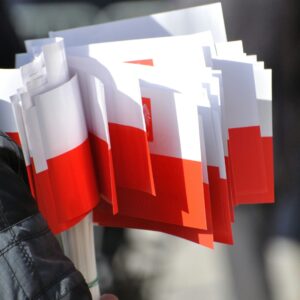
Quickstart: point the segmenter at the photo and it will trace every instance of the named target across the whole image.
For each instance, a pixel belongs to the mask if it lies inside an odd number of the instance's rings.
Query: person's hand
[[[118,299],[115,295],[109,294],[105,294],[101,296],[100,300],[118,300]]]

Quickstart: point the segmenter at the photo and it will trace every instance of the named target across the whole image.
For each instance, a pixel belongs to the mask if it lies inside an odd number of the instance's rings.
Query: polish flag
[[[224,153],[227,176],[228,197],[230,208],[230,217],[232,222],[234,222],[234,209],[235,205],[234,201],[232,179],[232,173],[228,151],[228,131],[224,109],[224,91],[222,73],[221,71],[215,71],[215,77],[219,79],[220,89],[220,107],[222,130],[222,134]],[[229,42],[225,42],[215,43],[216,52],[217,56],[223,59],[236,60],[240,61],[240,60],[245,58],[246,56],[243,49],[243,45],[242,41],[237,41]]]
[[[210,214],[210,196],[206,163],[204,139],[203,126],[200,115],[198,118],[198,123],[201,140],[201,156],[202,162],[201,162],[203,181],[203,191],[202,189],[205,205],[205,212],[207,220],[207,229],[200,229],[188,227],[181,225],[169,224],[164,221],[160,222],[142,218],[126,216],[121,214],[113,215],[111,211],[111,207],[107,204],[103,202],[94,210],[94,222],[101,226],[133,228],[158,231],[177,236],[205,246],[211,248],[213,248],[214,239],[212,222]],[[175,199],[173,198],[168,198],[168,195],[158,194],[159,199],[156,203],[158,212],[162,209],[162,205],[165,201]],[[170,194],[170,190],[176,186],[173,182],[171,185],[168,181],[167,184],[164,188],[166,194]],[[175,167],[167,162],[167,158],[166,157],[164,163],[166,168],[171,167]],[[146,104],[149,108],[150,99],[151,98],[144,98]],[[150,138],[149,142],[154,141],[155,135],[152,135],[153,139]],[[169,213],[172,213],[173,210],[168,207]],[[152,109],[151,112],[151,124],[153,120],[152,115]],[[201,186],[201,183],[197,182],[193,183]],[[141,198],[142,202],[148,199]],[[185,183],[189,183],[187,178]],[[155,155],[151,156],[155,159]],[[187,172],[191,171],[191,167]]]
[[[71,72],[76,72],[79,79],[80,86],[87,125],[92,152],[98,187],[102,198],[112,204],[114,213],[118,213],[118,208],[116,191],[114,170],[109,132],[106,107],[105,100],[104,87],[101,81],[94,76],[80,70],[71,68]]]
[[[239,62],[216,58],[212,60],[214,68],[222,71],[223,86],[224,92],[224,103],[223,103],[226,127],[228,130],[228,146],[229,162],[231,182],[231,191],[234,203],[241,203],[255,194],[264,192],[267,188],[267,181],[262,140],[260,130],[260,126],[256,96],[256,92],[254,78],[254,69],[252,63],[244,62]]]
[[[26,102],[27,98],[29,98],[28,94],[22,94],[21,96],[23,107],[23,115],[30,156],[30,162],[26,169],[30,172],[34,188],[34,192],[38,205],[39,209],[46,220],[51,231],[56,234],[68,228],[65,223],[61,222],[58,217],[57,212],[55,199],[52,188],[48,170],[48,166],[46,161],[43,144],[36,111],[36,107],[30,106]]]
[[[220,117],[221,127],[222,141],[224,154],[225,168],[226,168],[227,186],[228,194],[225,194],[228,196],[229,212],[231,223],[233,223],[235,218],[234,213],[234,208],[235,206],[233,197],[232,192],[232,174],[229,161],[228,151],[228,147],[227,143],[228,139],[228,130],[226,126],[225,116],[224,109],[224,93],[223,82],[222,73],[223,72],[214,70],[213,72],[215,77],[218,79],[219,83],[220,98],[218,104],[219,108],[218,112]]]
[[[26,110],[24,119],[26,126],[30,152],[33,158],[34,174],[34,180],[37,198],[41,209],[49,223],[50,228],[57,233],[68,228],[76,223],[94,208],[99,203],[99,197],[96,185],[88,137],[78,85],[77,77],[75,76],[66,83],[50,91],[33,97],[33,105]]]
[[[208,229],[209,225],[209,216],[206,215],[206,206],[208,186],[203,179],[203,167],[201,157],[199,122],[197,107],[194,103],[190,103],[184,96],[169,89],[153,85],[148,85],[144,81],[141,86],[144,102],[148,127],[152,129],[152,137],[149,141],[149,145],[154,178],[156,190],[156,197],[134,190],[118,188],[118,194],[119,212],[121,215],[153,221],[200,229]]]
[[[272,71],[264,69],[264,62],[257,62],[257,58],[254,56],[248,57],[246,58],[252,62],[254,67],[254,76],[255,80],[256,96],[258,108],[260,127],[262,139],[264,159],[267,181],[267,186],[265,190],[261,192],[254,196],[250,196],[248,199],[244,198],[242,203],[238,203],[241,204],[266,203],[274,203],[275,199],[274,190],[274,173],[273,150],[273,141],[272,118]]]
[[[108,125],[116,184],[120,187],[134,189],[154,195],[155,191],[146,130],[139,84],[138,79],[130,74],[129,68],[125,65],[104,65],[97,60],[86,57],[68,57],[69,65],[71,69],[80,70],[94,76],[102,81],[105,87],[105,101],[107,112]]]
[[[229,196],[227,176],[222,137],[221,102],[221,98],[220,83],[219,79],[214,75],[219,72],[199,67],[197,70],[197,65],[187,65],[185,69],[189,70],[188,74],[192,74],[197,79],[191,78],[178,78],[186,84],[181,84],[183,91],[189,94],[196,93],[198,100],[198,111],[203,121],[204,140],[206,151],[207,170],[209,181],[209,187],[211,202],[211,208],[213,231],[215,241],[229,244],[233,244],[233,238],[231,224],[231,206]],[[175,86],[181,86],[178,82]]]
[[[198,107],[198,110],[202,117],[203,121],[205,142],[207,157],[207,164],[211,202],[211,208],[213,225],[214,241],[230,244],[233,244],[233,238],[231,225],[230,208],[230,204],[226,168],[224,156],[224,151],[222,141],[222,134],[220,114],[220,109],[219,105],[220,101],[219,80],[212,77],[210,80],[210,84],[203,84],[207,88],[206,92],[203,96],[203,100]]]
[[[257,56],[253,55],[249,56],[244,53],[242,41],[233,41],[235,42],[217,43],[216,47],[217,52],[220,57],[235,61],[252,63],[253,65],[255,84],[256,95],[258,110],[260,127],[262,138],[264,156],[267,181],[267,186],[266,190],[255,195],[249,195],[248,199],[244,197],[241,202],[235,204],[271,203],[274,201],[274,178],[273,157],[272,134],[272,75],[270,70],[265,70],[263,62],[257,62]]]
[[[185,67],[192,76],[182,76],[179,74],[173,74],[170,70],[160,66],[149,68],[141,66],[131,66],[144,81],[173,89],[181,92],[188,96],[186,99],[190,102],[194,101],[197,104],[199,117],[203,123],[203,133],[200,137],[205,136],[201,146],[205,144],[205,149],[202,149],[202,166],[206,161],[207,169],[203,167],[207,175],[203,177],[208,179],[204,181],[209,187],[209,196],[205,198],[211,200],[207,205],[206,216],[212,215],[214,239],[226,243],[232,244],[233,240],[231,227],[230,210],[224,154],[222,138],[220,102],[220,95],[219,80],[214,77],[211,69],[205,69],[200,66],[192,65],[187,64]],[[207,208],[211,201],[212,209]],[[201,83],[205,88],[201,88]],[[153,135],[152,131],[148,130]]]
[[[201,113],[200,108],[199,102],[197,106],[198,114],[198,120],[199,132],[200,142],[201,158],[202,168],[203,184],[205,203],[205,213],[206,217],[207,225],[206,231],[204,236],[208,247],[208,244],[212,244],[216,239],[214,235],[214,227],[212,213],[212,197],[210,185],[209,181],[208,164],[207,150],[205,138],[204,118]],[[203,238],[203,231],[202,236]]]

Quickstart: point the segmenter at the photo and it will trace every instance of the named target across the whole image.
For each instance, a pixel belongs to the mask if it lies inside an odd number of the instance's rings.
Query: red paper
[[[207,229],[206,213],[204,203],[205,201],[203,183],[201,183],[202,173],[202,167],[200,162],[191,161],[178,158],[170,157],[159,155],[151,154],[151,159],[155,184],[156,190],[156,196],[152,196],[138,191],[126,189],[118,189],[119,213],[131,217],[139,218],[154,221],[167,223],[200,229]]]
[[[228,148],[231,166],[232,178],[233,197],[235,205],[242,204],[257,203],[258,200],[255,195],[266,192],[267,184],[263,147],[262,146],[262,139],[260,133],[260,127],[247,127],[243,128],[229,129],[229,135]]]
[[[112,227],[131,228],[150,230],[159,231],[177,236],[208,247],[213,249],[213,238],[212,231],[205,230],[201,230],[179,226],[146,220],[118,215],[113,215],[111,211],[111,207],[106,203],[102,202],[94,211],[94,222],[102,226]]]
[[[94,161],[94,165],[97,182],[100,193],[102,198],[106,201],[112,204],[114,214],[118,212],[118,207],[116,191],[115,184],[115,178],[113,165],[112,160],[112,155],[111,150],[106,142],[95,135],[89,132],[89,139],[91,144],[92,156]]]
[[[231,224],[231,209],[229,200],[229,196],[227,180],[220,178],[219,169],[218,167],[209,166],[208,169],[209,182],[211,201],[211,206],[213,229],[214,241],[229,244],[233,244],[233,238]]]
[[[48,171],[53,193],[56,203],[56,211],[61,222],[66,222],[86,213],[93,209],[99,203],[99,194],[96,188],[95,176],[93,170],[93,166],[90,154],[90,147],[89,142],[87,139],[85,142],[74,149],[54,158],[47,160],[48,166]]]

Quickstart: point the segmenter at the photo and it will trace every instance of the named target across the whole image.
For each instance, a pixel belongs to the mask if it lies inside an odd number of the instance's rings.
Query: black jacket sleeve
[[[81,299],[79,300],[92,299],[89,290],[82,276],[74,267],[72,263],[68,258],[64,256],[56,239],[49,230],[45,221],[38,211],[35,202],[23,180],[18,176],[10,166],[2,161],[0,156],[0,299],[12,300],[25,299],[62,299],[66,300],[71,299]]]

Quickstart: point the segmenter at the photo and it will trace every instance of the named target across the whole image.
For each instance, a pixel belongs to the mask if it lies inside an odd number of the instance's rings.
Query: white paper
[[[135,127],[144,131],[146,130],[142,107],[140,89],[138,79],[131,75],[129,67],[125,65],[105,65],[93,59],[84,57],[68,57],[68,61],[71,68],[81,70],[90,74],[101,80],[105,87],[105,97],[108,121],[113,123]]]
[[[186,65],[194,64],[200,67],[205,67],[207,63],[203,47],[209,48],[210,55],[215,55],[214,45],[212,36],[210,32],[202,32],[202,33],[180,36],[165,37],[146,39],[123,41],[107,43],[101,43],[75,47],[67,48],[67,54],[75,56],[91,57],[103,62],[107,61],[116,62],[127,62],[140,60],[151,59],[155,66],[166,68],[175,72],[179,70],[182,72],[186,72]]]
[[[222,71],[222,77],[225,101],[221,104],[224,108],[225,123],[227,128],[236,128],[254,126],[258,126],[259,124],[258,112],[255,86],[253,65],[250,63],[240,62],[218,59],[213,59],[214,68]]]
[[[110,141],[108,125],[108,121],[105,100],[104,84],[100,80],[94,76],[80,70],[71,69],[74,72],[76,72],[79,81],[83,104],[85,113],[85,117],[87,125],[88,131],[92,133],[103,140],[108,144],[109,148],[111,148]]]
[[[73,46],[84,45],[94,43],[122,40],[139,39],[143,38],[190,34],[206,31],[211,31],[216,42],[224,42],[227,40],[221,3],[212,4],[161,13],[148,16],[141,17],[118,21],[103,24],[77,28],[54,32],[50,32],[50,37],[63,37],[67,46]]]
[[[54,89],[42,94],[35,96],[34,99],[38,116],[39,124],[42,136],[46,157],[48,159],[58,156],[71,150],[82,144],[87,138],[87,130],[86,125],[77,78],[75,75],[73,78],[66,83]]]

